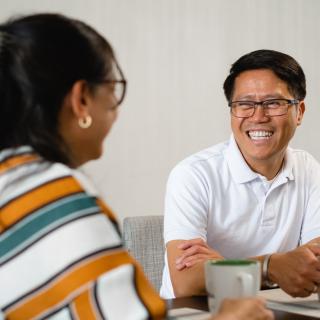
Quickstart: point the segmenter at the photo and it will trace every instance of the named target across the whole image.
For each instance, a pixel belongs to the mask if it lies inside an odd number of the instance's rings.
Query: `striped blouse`
[[[7,149],[0,152],[0,309],[5,319],[87,319],[162,319],[165,315],[165,304],[146,279],[141,268],[123,248],[117,222],[111,211],[97,196],[95,192],[83,175],[79,172],[61,164],[47,162],[26,146],[14,149]]]

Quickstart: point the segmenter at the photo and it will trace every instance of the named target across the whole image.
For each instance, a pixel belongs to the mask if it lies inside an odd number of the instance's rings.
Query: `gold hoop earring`
[[[92,123],[92,119],[90,115],[87,115],[87,116],[83,118],[79,118],[78,120],[78,124],[80,128],[86,129],[90,127]]]

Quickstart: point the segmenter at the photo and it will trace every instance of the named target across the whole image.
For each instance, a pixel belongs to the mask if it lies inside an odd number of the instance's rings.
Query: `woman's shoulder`
[[[48,187],[52,184],[62,187],[70,187],[71,184],[77,184],[83,188],[87,193],[93,196],[97,196],[97,192],[90,179],[86,177],[84,173],[70,167],[62,163],[46,161],[29,146],[22,146],[17,148],[10,148],[0,151],[0,189],[3,193],[7,189],[15,190],[16,188],[31,189],[42,186],[44,187]]]
[[[68,211],[70,206],[79,208],[86,207],[98,208],[100,202],[96,191],[90,181],[84,174],[61,163],[57,163],[46,161],[30,148],[21,147],[13,149],[7,149],[0,152],[0,205],[2,218],[8,216],[8,223],[6,227],[18,222],[24,217],[37,211],[46,209],[51,210],[50,208],[60,206],[64,208]],[[13,211],[18,214],[12,214]]]

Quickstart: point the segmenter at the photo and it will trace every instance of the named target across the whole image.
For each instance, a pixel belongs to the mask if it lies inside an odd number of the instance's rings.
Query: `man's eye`
[[[238,106],[242,108],[252,108],[254,105],[252,103],[243,101],[244,102],[238,102]]]
[[[272,108],[278,108],[280,105],[281,107],[281,105],[280,101],[265,101],[264,104],[265,107]]]

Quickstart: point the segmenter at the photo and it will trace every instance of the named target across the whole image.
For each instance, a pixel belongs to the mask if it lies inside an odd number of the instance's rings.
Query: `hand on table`
[[[176,259],[176,269],[180,270],[191,267],[199,262],[205,261],[209,259],[224,259],[224,257],[214,250],[209,247],[205,241],[200,238],[195,238],[197,239],[186,240],[181,243],[178,247],[178,249],[183,250],[183,254]]]
[[[320,256],[320,247],[312,244],[307,244],[289,252],[283,253],[273,254],[270,259],[268,273],[269,278],[280,286],[282,290],[294,297],[307,297],[312,293],[317,292],[320,281],[320,262],[317,256]]]
[[[273,313],[265,308],[265,301],[259,298],[243,298],[241,299],[225,299],[221,305],[219,312],[215,317],[211,318],[211,320],[270,320],[274,319]]]

